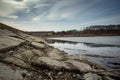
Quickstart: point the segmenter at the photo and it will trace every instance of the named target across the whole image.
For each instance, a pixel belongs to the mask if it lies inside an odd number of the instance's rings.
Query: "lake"
[[[120,36],[103,36],[105,37],[99,36],[101,37],[69,37],[49,38],[48,43],[48,44],[57,48],[64,51],[70,55],[72,55],[76,54],[81,56],[82,57],[86,58],[88,60],[101,65],[105,68],[110,69],[115,69],[113,70],[120,69]],[[118,70],[117,72],[119,72]]]

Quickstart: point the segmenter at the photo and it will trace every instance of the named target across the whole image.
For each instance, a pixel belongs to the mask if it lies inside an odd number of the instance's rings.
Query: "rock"
[[[60,71],[59,73],[58,71],[58,75],[62,75],[64,73]]]
[[[73,75],[74,78],[78,76],[74,74]]]
[[[64,52],[61,52],[61,51],[57,49],[54,49],[48,53],[48,56],[53,59],[60,60],[61,60],[65,59],[64,55],[66,55],[62,53]]]
[[[103,75],[103,77],[98,76],[100,75],[95,74],[93,74],[96,73],[100,72],[99,68],[96,72],[90,66],[92,63],[89,66],[89,62],[87,62],[82,58],[78,55],[71,56],[66,54],[64,53],[66,52],[60,51],[61,50],[55,48],[48,45],[47,44],[44,39],[36,37],[26,34],[27,33],[10,27],[5,25],[1,25],[0,23],[0,80],[55,80],[53,79],[58,80],[80,80],[84,78],[86,80],[102,80],[102,78],[108,79],[109,80],[113,80],[109,77],[112,76],[112,78],[116,78],[115,74],[111,74],[110,72],[104,71],[100,71],[102,72],[98,74]],[[87,73],[91,71],[95,73],[89,73]],[[22,72],[22,71],[26,71],[27,72]],[[85,75],[82,74],[86,73]],[[5,65],[6,63],[8,65]],[[4,62],[5,64],[3,64]]]
[[[4,29],[0,29],[0,35],[4,35],[11,36],[16,36],[16,34],[9,30],[6,29],[2,30]]]
[[[87,73],[84,75],[84,79],[87,80],[102,80],[102,78],[96,74],[91,73]]]
[[[45,44],[36,42],[32,42],[31,45],[37,48],[43,48],[41,49],[45,48]]]
[[[0,49],[1,51],[5,49],[5,50],[10,49],[14,47],[18,46],[24,42],[26,41],[19,39],[6,36],[0,36]]]
[[[32,51],[31,50],[27,50],[21,53],[21,55],[23,60],[32,61],[32,59],[36,58],[35,57]]]
[[[40,57],[45,55],[44,52],[40,51],[41,50],[32,49],[33,54]]]
[[[78,54],[74,54],[76,55],[67,55],[67,58],[72,60],[85,61],[87,60]]]
[[[72,64],[72,66],[73,66],[81,71],[87,71],[92,69],[91,66],[85,63],[78,61],[72,60],[68,60],[65,62]]]
[[[114,79],[113,79],[108,76],[104,77],[108,80],[116,80]]]
[[[37,37],[23,33],[24,32],[19,32],[19,35],[24,39],[30,42],[45,42],[45,40],[39,37]]]
[[[10,51],[7,53],[12,54],[14,53],[14,51]]]
[[[71,68],[68,66],[67,65],[65,62],[58,61],[50,58],[48,57],[40,57],[33,62],[35,63],[41,64],[41,62],[42,62],[47,65],[51,66],[56,69],[59,68],[63,68],[63,67],[67,69]]]
[[[28,68],[31,66],[23,61],[25,60],[20,59],[16,57],[8,57],[3,60],[9,63],[12,63],[21,67]]]
[[[18,59],[23,59],[21,55],[22,54],[15,54],[11,57],[20,58]]]
[[[23,78],[20,71],[16,70],[17,71],[14,70],[10,67],[2,63],[0,63],[0,80],[23,80]]]

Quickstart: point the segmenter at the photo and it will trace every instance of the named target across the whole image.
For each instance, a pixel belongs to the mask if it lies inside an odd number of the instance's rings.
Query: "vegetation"
[[[120,24],[118,25],[98,25],[87,27],[83,30],[82,31],[80,30],[74,30],[76,29],[65,31],[61,31],[57,32],[51,31],[47,31],[39,32],[41,31],[31,32],[26,32],[26,33],[36,36],[38,36],[41,37],[39,36],[44,37],[59,37],[63,36],[66,37],[81,36],[116,36],[120,35]]]
[[[81,30],[81,34],[94,34],[98,35],[103,34],[111,34],[120,35],[120,25],[105,25],[107,26],[103,25],[99,25],[95,26],[85,27],[87,28],[82,31]]]
[[[59,36],[68,35],[79,36],[83,36],[87,35],[85,36],[92,35],[90,36],[97,35],[120,35],[120,25],[98,25],[94,26],[87,27],[82,31],[74,30],[64,31],[58,32],[54,32],[54,35],[61,35]]]

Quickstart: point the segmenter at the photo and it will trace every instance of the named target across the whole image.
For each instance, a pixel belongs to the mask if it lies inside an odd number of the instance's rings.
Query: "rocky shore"
[[[44,39],[32,36],[25,33],[19,30],[17,30],[3,24],[0,24],[0,80],[118,80],[120,79],[119,75],[112,73],[112,71],[106,70],[94,63],[90,62],[85,59],[81,58],[80,56],[74,55],[69,55],[63,51],[60,51],[60,50],[48,45],[45,41]]]

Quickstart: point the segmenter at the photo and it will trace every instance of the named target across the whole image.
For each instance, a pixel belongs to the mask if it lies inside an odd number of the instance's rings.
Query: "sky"
[[[103,25],[116,24],[120,24],[120,0],[0,0],[0,23],[4,23],[8,25],[12,26],[18,29],[26,31],[55,31],[70,30],[74,29],[81,30],[85,28],[86,27],[94,25]]]

